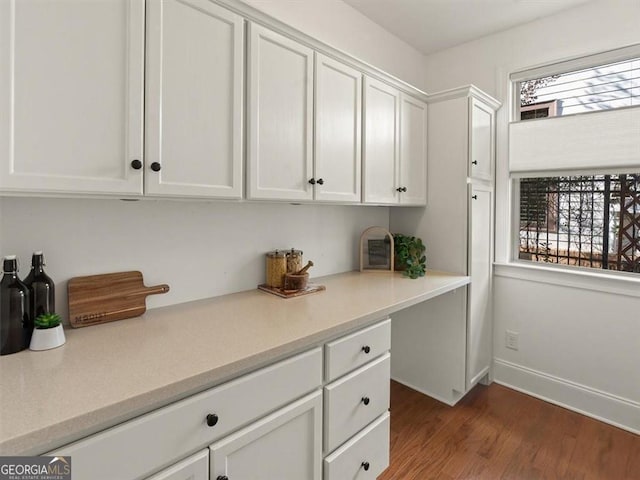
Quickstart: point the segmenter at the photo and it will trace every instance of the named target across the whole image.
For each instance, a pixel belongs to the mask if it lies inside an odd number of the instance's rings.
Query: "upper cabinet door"
[[[491,181],[493,175],[492,168],[494,152],[493,153],[494,143],[494,118],[495,112],[493,109],[472,97],[470,100],[470,141],[469,176],[473,178]]]
[[[146,134],[145,189],[146,195],[242,198],[242,109],[243,87],[243,18],[207,0],[148,0],[147,59]]]
[[[0,189],[6,192],[85,193],[142,195],[143,103],[144,7],[143,0],[52,1],[18,0],[2,0],[0,6]]]
[[[313,188],[309,182],[313,176],[313,51],[288,38],[257,25],[249,24],[248,70],[248,179],[248,199],[312,200]]]
[[[321,200],[343,202],[361,202],[361,119],[362,73],[354,69],[320,54],[316,53],[315,112],[315,200]]]
[[[398,186],[399,132],[399,118],[400,96],[398,91],[392,87],[365,76],[364,114],[365,118],[363,169],[363,179],[364,203],[398,204]]]
[[[410,96],[401,94],[401,117],[400,128],[401,132],[400,163],[400,203],[404,205],[426,205],[427,175],[426,169],[427,163],[427,104]]]

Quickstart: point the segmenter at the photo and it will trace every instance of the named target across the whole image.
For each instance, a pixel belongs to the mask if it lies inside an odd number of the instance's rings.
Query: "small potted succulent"
[[[425,246],[420,238],[396,233],[394,237],[395,260],[396,264],[395,269],[403,271],[403,275],[412,279],[416,279],[425,275],[426,271],[426,258],[424,254],[426,249]]]
[[[34,323],[35,327],[31,338],[30,349],[35,351],[52,349],[60,346],[64,344],[66,340],[63,328],[61,324],[61,319],[59,315],[55,313],[47,313],[39,315],[35,318]]]

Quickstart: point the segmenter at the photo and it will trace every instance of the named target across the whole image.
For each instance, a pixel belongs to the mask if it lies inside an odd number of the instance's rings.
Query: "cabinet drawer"
[[[329,453],[376,418],[389,409],[390,373],[390,357],[388,353],[378,359],[325,387],[324,392],[325,396],[324,415],[325,426],[324,447],[325,453]]]
[[[350,371],[361,366],[380,355],[390,350],[391,319],[388,319],[382,322],[341,338],[325,345],[325,377],[327,382],[332,381]]]
[[[74,479],[109,480],[116,478],[120,480],[138,479],[169,465],[190,452],[210,444],[225,435],[317,388],[322,384],[322,351],[317,348],[221,385],[95,435],[58,449],[49,455],[72,455]],[[208,414],[216,414],[218,419],[213,428],[207,425]]]
[[[208,450],[203,450],[192,456],[148,478],[147,480],[209,480],[209,454]]]
[[[356,480],[375,479],[389,466],[389,445],[390,415],[386,411],[383,415],[324,460],[324,480]]]

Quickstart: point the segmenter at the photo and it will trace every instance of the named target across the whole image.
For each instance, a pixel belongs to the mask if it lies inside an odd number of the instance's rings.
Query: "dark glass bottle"
[[[0,281],[0,355],[10,354],[28,348],[33,330],[33,322],[29,313],[29,289],[20,280],[17,275],[18,270],[16,256],[6,256],[3,262],[3,275]]]
[[[29,289],[30,299],[30,317],[33,320],[43,313],[55,313],[55,286],[54,282],[44,271],[43,267],[45,266],[43,252],[39,251],[32,254],[32,264],[30,272],[23,282]]]

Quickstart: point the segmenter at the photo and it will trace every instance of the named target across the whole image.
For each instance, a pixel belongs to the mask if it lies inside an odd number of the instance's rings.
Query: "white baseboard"
[[[391,379],[414,390],[437,400],[450,406],[453,406],[464,396],[458,392],[452,391],[452,398],[446,398],[440,395],[431,392],[422,388],[416,386],[395,376],[392,376]]]
[[[494,365],[493,374],[495,382],[521,392],[604,422],[636,434],[640,434],[640,403],[579,384],[494,357]]]

